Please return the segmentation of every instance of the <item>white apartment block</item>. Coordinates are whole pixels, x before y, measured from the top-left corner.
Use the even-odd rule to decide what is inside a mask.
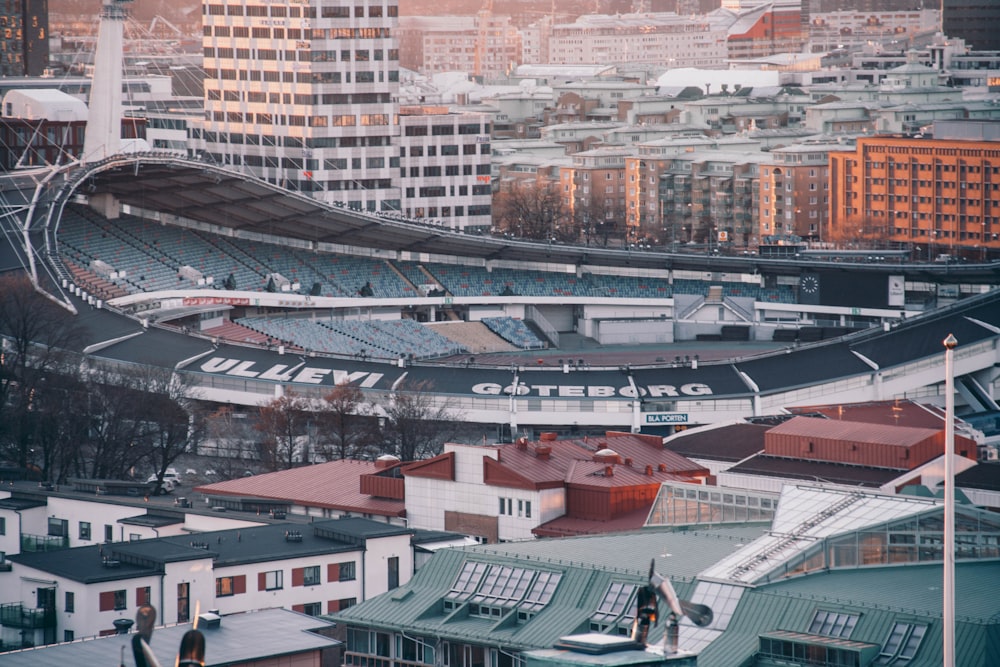
[[[399,84],[399,50],[394,32],[398,21],[398,5],[392,0],[361,0],[346,6],[310,0],[275,3],[263,0],[203,0],[205,114],[204,129],[195,129],[193,143],[204,157],[324,201],[338,202],[370,211],[398,211],[399,195],[394,178],[398,163],[396,106]]]
[[[403,107],[400,111],[400,179],[402,194],[401,208],[405,215],[453,230],[468,231],[488,231],[491,224],[491,153],[489,116],[481,113],[449,113],[446,107],[425,107]]]
[[[574,64],[593,63],[610,64],[633,63],[655,63],[671,69],[684,67],[701,68],[724,68],[728,57],[726,40],[731,19],[718,20],[709,16],[689,17],[665,12],[648,14],[602,15],[583,15],[574,23],[554,25],[548,44],[548,62],[554,64]]]
[[[413,16],[400,19],[400,44],[406,43],[413,68],[426,75],[443,72],[466,72],[489,81],[501,78],[523,61],[521,50],[521,33],[511,21],[511,17],[481,12],[474,16]]]
[[[300,524],[277,524],[16,555],[10,559],[11,570],[0,573],[0,590],[5,591],[0,611],[0,637],[5,645],[37,645],[114,633],[116,620],[134,619],[138,606],[151,603],[158,611],[158,625],[192,621],[198,608],[227,614],[278,607],[313,615],[334,612],[407,583],[413,571],[411,530],[356,518]]]

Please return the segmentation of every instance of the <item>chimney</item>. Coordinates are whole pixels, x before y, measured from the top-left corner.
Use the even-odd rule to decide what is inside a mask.
[[[555,441],[557,438],[557,434],[553,432],[544,432],[540,434],[540,441],[546,442]]]
[[[375,464],[376,470],[383,470],[394,466],[401,462],[398,457],[388,454],[377,457]]]
[[[653,469],[652,465],[646,465],[645,469],[645,473],[648,477],[653,475]]]
[[[613,475],[613,466],[610,466],[610,465],[605,467],[604,472],[604,476],[607,477],[612,477]]]
[[[527,449],[527,438],[523,437],[520,437],[516,440],[515,445],[517,449],[522,451]]]
[[[627,458],[624,460],[624,464],[629,467],[632,467],[633,463],[633,459],[631,458]]]
[[[665,463],[661,463],[659,464],[658,465],[658,471],[661,472],[667,472],[667,467]]]
[[[549,460],[552,450],[551,446],[547,445],[542,445],[540,444],[535,447],[535,455],[537,459],[542,460]]]

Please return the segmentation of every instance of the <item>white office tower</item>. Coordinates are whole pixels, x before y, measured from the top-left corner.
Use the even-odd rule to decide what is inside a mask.
[[[398,92],[399,54],[394,32],[398,19],[398,6],[394,0],[355,0],[348,5],[322,0],[205,0],[203,4],[203,37],[205,80],[205,127],[192,138],[205,158],[325,201],[339,202],[371,211],[399,211],[399,193],[393,178],[398,170],[396,103]]]

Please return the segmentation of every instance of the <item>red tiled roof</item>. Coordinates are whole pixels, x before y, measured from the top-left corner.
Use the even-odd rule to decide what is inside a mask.
[[[571,516],[563,516],[536,527],[532,532],[539,537],[561,537],[578,535],[599,534],[629,531],[639,529],[644,526],[652,504],[651,505],[615,517],[609,520],[596,520],[576,518]]]
[[[808,437],[819,437],[836,440],[908,447],[928,439],[940,432],[942,425],[937,428],[922,428],[860,422],[804,417],[795,417],[767,431],[769,435],[786,435]]]
[[[691,481],[690,476],[674,474],[669,472],[660,472],[654,467],[652,473],[647,475],[644,469],[636,468],[621,464],[613,465],[592,461],[579,461],[572,466],[566,477],[566,483],[578,486],[609,487],[623,487],[640,486],[650,484],[658,485],[667,481]],[[611,476],[605,475],[607,467],[611,469]],[[701,469],[705,474],[707,470]]]
[[[330,462],[199,486],[193,490],[208,495],[223,495],[286,500],[292,504],[386,516],[405,516],[405,501],[377,498],[362,494],[360,490],[360,477],[364,475],[377,472],[379,468],[375,462],[348,460],[340,460]]]
[[[943,416],[935,407],[919,404],[909,400],[896,400],[856,404],[808,406],[789,408],[790,412],[797,415],[814,414],[821,414],[832,420],[842,420],[872,424],[895,425],[940,430],[944,428]]]

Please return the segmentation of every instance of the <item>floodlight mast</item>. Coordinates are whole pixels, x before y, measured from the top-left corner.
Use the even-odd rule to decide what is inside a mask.
[[[697,626],[704,627],[712,623],[713,611],[705,605],[679,599],[669,580],[655,572],[655,558],[650,565],[648,583],[640,588],[637,595],[637,612],[633,627],[632,639],[646,646],[649,629],[656,623],[658,613],[657,596],[662,597],[670,610],[667,616],[664,640],[664,652],[669,655],[678,653],[679,635],[679,621],[682,616],[686,616]]]

